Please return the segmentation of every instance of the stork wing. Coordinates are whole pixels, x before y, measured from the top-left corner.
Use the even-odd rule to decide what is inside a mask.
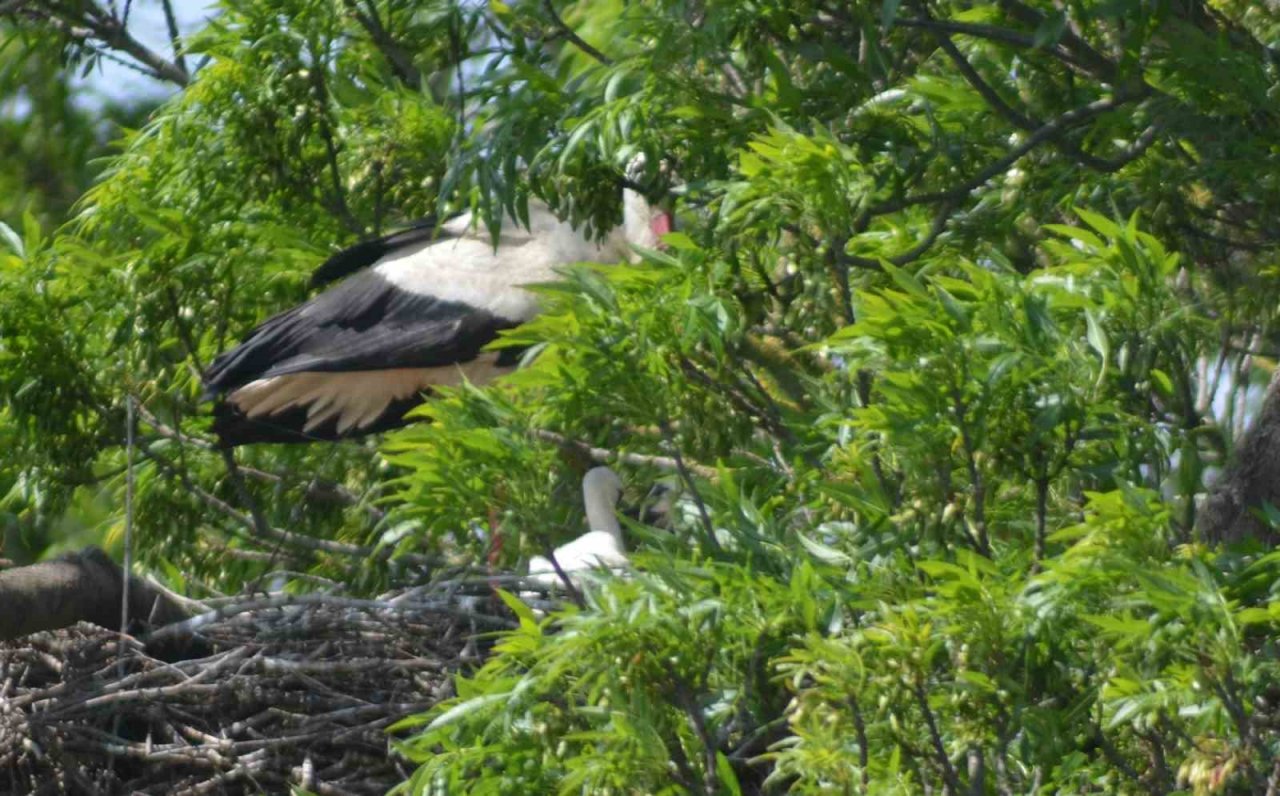
[[[428,223],[350,248],[321,265],[312,280],[321,283],[351,274],[304,304],[277,315],[253,330],[240,345],[216,358],[205,374],[206,398],[222,397],[215,411],[215,430],[226,445],[253,441],[331,439],[401,424],[404,412],[433,387],[468,380],[483,381],[514,365],[519,352],[481,353],[482,348],[504,330],[527,320],[538,313],[537,298],[523,287],[552,277],[559,264],[598,257],[603,250],[543,208],[525,228],[505,228],[497,242],[473,228],[469,214],[434,227]]]
[[[405,229],[370,240],[357,243],[333,255],[315,270],[310,279],[310,287],[317,288],[326,285],[374,264],[389,254],[406,247],[450,236],[452,232],[434,218],[427,218],[414,223]]]
[[[216,358],[204,376],[209,396],[221,394],[255,380],[307,371],[352,371],[441,366],[473,360],[483,346],[495,338],[499,330],[516,326],[516,322],[461,302],[405,291],[374,271],[366,271],[353,276],[303,304],[271,318],[252,331],[240,345]]]
[[[404,412],[420,401],[420,393],[434,385],[459,383],[463,376],[481,382],[515,364],[517,352],[480,353],[501,329],[516,326],[516,322],[469,304],[405,290],[372,269],[354,275],[307,302],[270,319],[249,334],[240,345],[216,358],[205,375],[206,395],[224,397],[216,412],[215,430],[225,445],[257,441],[301,441],[337,438],[401,425]]]

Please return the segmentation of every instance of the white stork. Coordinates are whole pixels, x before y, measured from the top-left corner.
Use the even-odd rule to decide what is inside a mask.
[[[622,482],[614,471],[602,466],[591,469],[584,477],[582,485],[584,505],[589,529],[585,534],[555,549],[553,554],[562,571],[577,585],[576,573],[597,568],[620,569],[629,565],[623,544],[622,529],[615,510],[623,488]],[[549,588],[563,584],[551,561],[543,556],[535,556],[530,560],[528,581]]]
[[[294,442],[337,439],[402,426],[405,414],[433,386],[484,382],[513,368],[519,353],[481,351],[500,331],[530,320],[540,310],[535,296],[521,286],[554,280],[556,268],[580,261],[615,262],[632,255],[631,245],[653,248],[671,225],[670,214],[654,208],[636,191],[624,190],[624,223],[596,242],[558,218],[542,203],[530,202],[527,228],[507,219],[496,246],[469,212],[437,226],[425,224],[353,246],[331,257],[313,274],[313,286],[347,277],[315,297],[260,324],[236,347],[218,356],[204,375],[206,400],[217,398],[214,429],[224,447],[267,441]]]

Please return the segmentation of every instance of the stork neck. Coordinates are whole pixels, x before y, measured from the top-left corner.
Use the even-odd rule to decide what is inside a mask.
[[[658,237],[653,228],[654,209],[643,195],[631,189],[623,189],[623,222],[624,232],[627,243],[645,248],[655,248],[658,242]]]
[[[622,529],[615,511],[615,502],[611,496],[598,491],[589,491],[584,494],[584,503],[589,530],[606,532],[622,543]]]

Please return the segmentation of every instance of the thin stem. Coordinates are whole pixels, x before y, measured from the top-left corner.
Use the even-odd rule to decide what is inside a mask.
[[[555,10],[553,0],[544,0],[543,6],[547,14],[562,36],[580,50],[601,64],[608,66],[614,64],[611,59],[576,34],[564,21]]]
[[[1049,490],[1049,478],[1043,476],[1035,479],[1036,499],[1036,534],[1034,558],[1037,566],[1044,560],[1046,552],[1047,501]]]
[[[126,403],[126,460],[124,522],[124,547],[121,590],[122,596],[121,608],[120,637],[118,652],[120,672],[123,676],[126,653],[124,641],[129,626],[130,584],[133,572],[133,536],[135,493],[135,468],[134,464],[135,444],[135,400],[132,394],[126,394]]]
[[[560,579],[566,590],[567,596],[580,608],[585,608],[585,601],[581,593],[573,583],[556,558],[554,550],[547,550],[547,558],[550,562],[555,572]]]
[[[709,548],[715,553],[720,553],[722,549],[716,536],[714,526],[706,506],[688,468],[685,464],[675,440],[670,425],[666,420],[662,420],[659,425],[663,435],[671,447],[677,471],[685,485],[689,490],[697,508],[705,531]]]
[[[697,463],[690,463],[677,458],[617,451],[592,446],[587,443],[569,438],[559,433],[542,429],[531,429],[530,434],[536,438],[577,451],[599,464],[607,464],[620,463],[645,467],[651,467],[668,472],[679,472],[682,466],[701,477],[714,482],[719,478],[716,469]]]
[[[960,793],[961,787],[958,776],[946,752],[932,709],[930,708],[922,679],[918,676],[914,685],[914,695],[926,721],[932,745],[939,764],[947,792],[956,796]]]
[[[175,64],[180,71],[189,78],[190,72],[185,58],[181,35],[173,7],[172,0],[162,0],[162,5],[173,51]]]

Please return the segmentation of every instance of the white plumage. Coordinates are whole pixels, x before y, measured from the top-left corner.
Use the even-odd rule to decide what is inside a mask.
[[[614,570],[627,567],[629,563],[623,542],[622,531],[615,509],[622,492],[622,482],[609,467],[596,467],[589,471],[583,479],[583,498],[589,528],[588,532],[554,550],[555,560],[574,585],[578,584],[577,573],[602,568]],[[548,588],[564,585],[550,560],[536,555],[529,563],[529,581]]]
[[[468,212],[437,226],[424,225],[350,247],[331,258],[317,270],[318,282],[347,277],[305,303],[272,318],[253,330],[240,345],[218,357],[205,375],[206,396],[223,398],[215,410],[215,430],[226,446],[249,442],[333,439],[402,425],[404,413],[434,386],[458,384],[463,377],[480,384],[512,368],[519,352],[494,356],[482,351],[500,332],[530,320],[539,310],[537,298],[526,286],[556,279],[556,268],[582,261],[615,262],[632,256],[632,246],[653,247],[669,225],[669,215],[654,208],[636,192],[624,191],[624,223],[596,241],[555,216],[545,204],[530,201],[527,227],[507,218],[495,247],[489,233]]]
[[[538,313],[536,297],[522,286],[556,279],[555,269],[574,262],[616,262],[630,255],[624,223],[599,242],[588,240],[581,232],[553,215],[541,202],[530,202],[528,229],[507,218],[495,248],[487,230],[477,225],[469,212],[442,225],[442,238],[396,252],[380,260],[372,270],[396,287],[412,294],[428,295],[440,301],[455,302],[513,321],[525,322]]]

